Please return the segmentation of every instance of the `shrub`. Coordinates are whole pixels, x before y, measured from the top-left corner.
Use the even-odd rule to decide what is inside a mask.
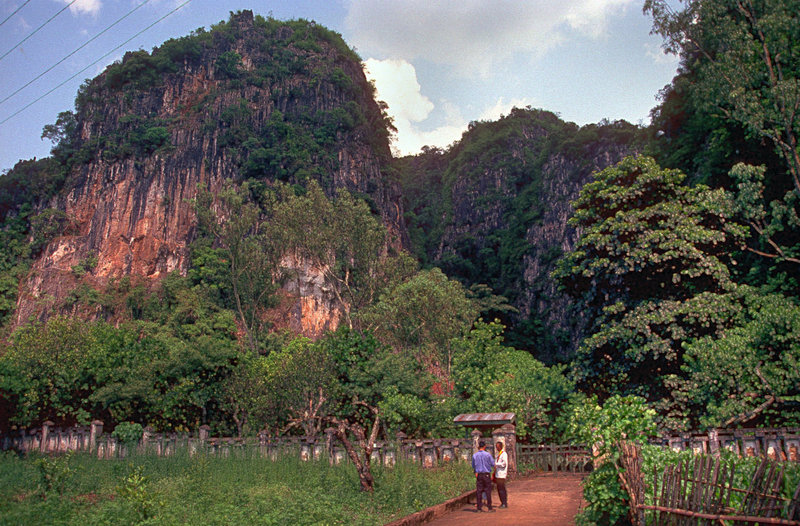
[[[140,441],[143,435],[143,429],[141,424],[132,422],[122,422],[116,426],[111,436],[127,446],[131,446],[134,445]]]

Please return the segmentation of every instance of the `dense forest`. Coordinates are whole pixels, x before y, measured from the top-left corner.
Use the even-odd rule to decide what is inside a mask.
[[[194,430],[207,423],[215,434],[316,434],[331,426],[346,442],[403,431],[412,437],[453,434],[452,417],[461,412],[514,411],[519,439],[533,442],[574,438],[575,419],[591,404],[645,404],[662,431],[702,430],[711,427],[800,426],[800,147],[800,2],[692,0],[676,11],[666,1],[647,0],[643,7],[668,50],[680,55],[679,73],[662,92],[648,128],[617,121],[577,127],[542,109],[518,108],[495,122],[473,122],[456,144],[397,159],[388,154],[391,123],[362,74],[359,58],[336,33],[304,20],[284,22],[245,13],[147,52],[131,52],[80,89],[73,110],[42,131],[54,144],[50,158],[21,161],[0,178],[0,430],[56,423],[133,422],[163,430]],[[75,202],[114,178],[135,179],[134,196],[158,183],[161,201],[143,198],[133,209],[146,221],[145,201],[179,223],[177,248],[154,250],[151,273],[136,271],[136,258],[114,260],[117,249],[91,230]],[[46,294],[33,294],[69,241],[75,252]],[[180,187],[162,176],[171,169],[198,175]],[[308,321],[312,304],[320,330],[286,322],[292,316]],[[181,103],[158,107],[169,92]]]

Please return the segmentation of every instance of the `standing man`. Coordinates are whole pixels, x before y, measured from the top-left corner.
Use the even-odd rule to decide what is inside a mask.
[[[477,512],[482,512],[482,498],[484,491],[486,494],[487,505],[489,513],[495,511],[492,506],[492,485],[491,476],[495,463],[493,456],[485,450],[486,443],[481,439],[478,444],[479,450],[472,456],[472,466],[476,476],[476,490]]]
[[[506,482],[508,462],[508,456],[506,451],[504,451],[503,443],[499,441],[496,444],[497,455],[495,465],[495,481],[501,504],[498,508],[507,508],[507,499]]]

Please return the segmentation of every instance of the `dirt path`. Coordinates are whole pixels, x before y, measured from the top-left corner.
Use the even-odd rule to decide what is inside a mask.
[[[492,513],[485,512],[477,513],[474,501],[426,524],[433,526],[466,526],[477,525],[506,526],[517,525],[540,526],[567,526],[574,525],[574,518],[582,506],[582,492],[581,481],[583,476],[575,474],[543,474],[513,481],[508,484],[508,509],[498,509]],[[500,505],[496,490],[492,495],[494,506]]]

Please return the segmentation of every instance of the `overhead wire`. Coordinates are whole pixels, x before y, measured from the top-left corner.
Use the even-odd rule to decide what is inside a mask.
[[[25,2],[16,9],[7,17],[1,22],[0,23],[0,27],[4,24],[19,11],[26,5],[30,2],[30,0],[26,0]]]
[[[27,83],[19,88],[15,91],[4,98],[5,99],[0,100],[1,105],[10,99],[37,80],[42,77],[69,58],[112,28],[140,8],[147,4],[151,0],[146,0],[140,4],[90,39],[47,69]]]
[[[102,60],[127,44],[134,39],[182,8],[192,0],[186,0],[169,12],[116,47],[82,69],[64,81],[29,103],[1,121],[0,124],[1,125],[52,93],[72,80],[82,73],[98,63]]]
[[[40,30],[51,21],[58,16],[68,8],[72,6],[77,0],[73,0],[37,28],[4,54],[0,58],[0,62],[7,56],[21,45]]]

